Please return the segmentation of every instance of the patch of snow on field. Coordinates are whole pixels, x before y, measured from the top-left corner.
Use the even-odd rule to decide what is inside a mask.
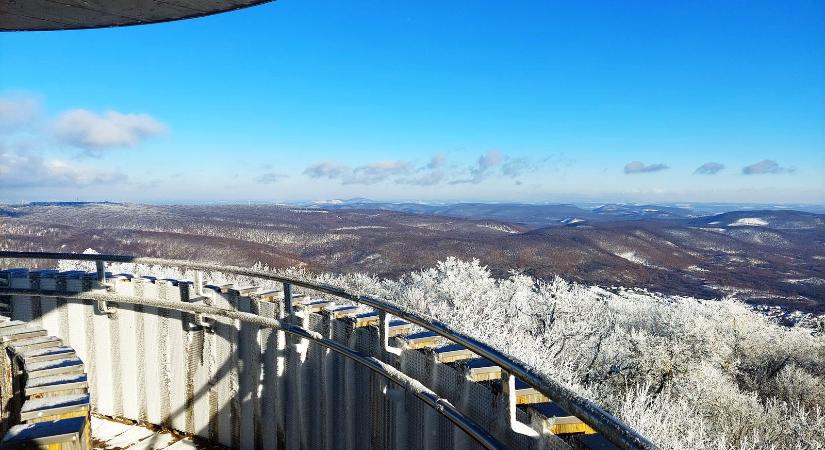
[[[736,238],[753,244],[777,246],[787,246],[791,243],[780,234],[767,230],[755,228],[738,228],[733,230],[728,231],[729,235]]]
[[[700,227],[697,229],[704,231],[715,233],[723,233],[727,230],[724,228],[720,228],[704,227]]]
[[[520,232],[506,225],[498,224],[494,224],[482,223],[475,226],[483,228],[488,228],[494,230],[511,234],[517,234]]]
[[[326,214],[330,212],[326,210],[314,209],[291,209],[288,211],[298,213],[319,213]]]
[[[663,231],[669,235],[681,238],[689,238],[690,236],[690,232],[686,230],[668,229],[666,229]]]
[[[647,261],[643,258],[637,256],[635,252],[631,251],[627,251],[629,252],[616,253],[616,255],[622,258],[635,263],[643,265],[648,265]]]
[[[333,229],[333,231],[355,230],[370,229],[385,229],[388,227],[384,226],[372,226],[366,225],[364,226],[353,226],[341,227]]]
[[[806,284],[816,286],[825,285],[825,279],[817,277],[808,277],[810,278],[794,279],[786,279],[785,281],[790,283],[799,284]]]
[[[741,218],[736,221],[730,224],[729,226],[766,226],[770,223],[762,219],[758,218]]]

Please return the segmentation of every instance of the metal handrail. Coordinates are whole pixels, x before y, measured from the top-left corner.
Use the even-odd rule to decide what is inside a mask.
[[[546,376],[528,367],[524,364],[463,333],[453,330],[443,323],[373,296],[356,294],[343,289],[323,283],[314,283],[295,278],[273,274],[262,270],[189,261],[115,255],[37,252],[0,251],[0,258],[58,259],[82,261],[102,261],[154,265],[226,273],[263,279],[299,286],[363,304],[414,323],[456,343],[461,344],[480,356],[486,358],[542,393],[569,413],[577,417],[622,450],[658,450],[658,447],[623,422],[594,403]]]

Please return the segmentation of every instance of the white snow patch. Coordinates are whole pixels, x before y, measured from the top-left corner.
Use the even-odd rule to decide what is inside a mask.
[[[810,278],[794,279],[789,279],[783,280],[790,283],[799,284],[806,284],[816,286],[825,285],[825,279],[817,277],[808,277]]]
[[[326,210],[314,209],[291,209],[288,211],[292,212],[301,213],[319,213],[326,214],[330,212]]]
[[[635,263],[643,265],[648,265],[647,261],[643,258],[637,255],[632,251],[627,251],[629,252],[616,253],[616,255],[622,258]]]
[[[498,224],[489,224],[485,223],[483,224],[476,224],[477,227],[487,228],[511,234],[516,234],[520,232],[506,225]]]
[[[736,221],[730,224],[729,226],[765,226],[769,223],[763,219],[757,218],[741,218]]]

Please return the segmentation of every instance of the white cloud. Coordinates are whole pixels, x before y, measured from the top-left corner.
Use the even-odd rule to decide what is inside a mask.
[[[713,175],[724,169],[725,166],[722,164],[714,162],[708,162],[698,167],[694,172],[694,174]]]
[[[504,159],[502,153],[496,150],[490,150],[479,158],[477,162],[477,167],[472,171],[475,173],[481,173],[485,172],[491,168],[497,166],[501,165]]]
[[[278,182],[289,177],[287,174],[280,173],[274,172],[268,172],[262,174],[256,178],[257,183],[269,184]]]
[[[459,184],[470,183],[475,184],[479,183],[490,176],[493,168],[502,165],[505,159],[504,155],[500,152],[496,150],[491,150],[479,157],[475,165],[469,168],[469,178],[453,180],[449,184]]]
[[[417,176],[405,178],[401,178],[396,181],[399,184],[405,184],[421,186],[432,186],[440,183],[446,178],[446,174],[440,170],[433,170],[435,171],[430,171]]]
[[[83,187],[98,184],[108,184],[126,181],[126,175],[110,171],[105,171],[78,165],[58,159],[49,159],[36,154],[26,153],[20,153],[8,150],[0,150],[0,187],[7,188],[46,187]]]
[[[764,174],[770,174],[791,173],[795,171],[796,168],[780,166],[775,160],[764,160],[745,167],[742,170],[743,174],[747,175]]]
[[[532,163],[528,158],[521,157],[509,159],[502,165],[502,174],[508,177],[513,178],[519,177],[523,174],[533,170],[536,170],[538,166]]]
[[[0,98],[0,131],[7,130],[11,130],[28,125],[36,119],[40,113],[41,109],[41,103],[38,97],[27,94],[16,94]]]
[[[351,174],[352,170],[350,166],[327,160],[319,162],[305,169],[303,173],[311,178],[323,178],[334,179],[343,177],[347,175]]]
[[[439,153],[433,156],[427,164],[416,169],[412,173],[407,176],[399,178],[394,181],[399,184],[422,186],[431,186],[439,184],[448,177],[444,169],[447,159],[445,155]]]
[[[353,171],[351,175],[343,180],[343,184],[372,184],[384,181],[391,177],[407,174],[412,170],[412,163],[408,161],[394,160],[385,160],[358,167]]]
[[[624,174],[629,174],[648,173],[661,171],[665,170],[669,168],[667,165],[659,163],[646,165],[639,161],[633,161],[625,165],[624,170]]]
[[[443,168],[445,166],[447,159],[446,155],[440,153],[433,156],[430,161],[425,167],[425,169],[435,170]]]
[[[60,143],[84,149],[91,154],[98,154],[105,150],[120,147],[129,147],[134,146],[150,137],[165,133],[169,128],[148,114],[141,113],[135,114],[125,114],[114,111],[108,111],[102,114],[98,114],[84,109],[74,109],[62,113],[53,123],[52,130],[55,137]]]
[[[311,178],[319,178],[336,179],[340,180],[342,184],[375,184],[397,176],[408,174],[413,170],[412,162],[399,160],[385,160],[357,167],[353,170],[350,166],[333,161],[322,161],[311,166],[305,169],[303,173]]]
[[[67,161],[44,153],[44,143],[52,138],[51,133],[61,132],[59,137],[66,140],[81,139],[85,133],[88,139],[87,144],[101,145],[107,140],[112,141],[112,129],[125,128],[128,132],[121,132],[120,140],[139,139],[143,136],[166,128],[146,115],[131,116],[112,112],[100,118],[82,110],[69,111],[60,116],[54,129],[40,126],[42,104],[38,97],[30,94],[19,94],[0,98],[0,172],[0,188],[9,189],[39,187],[77,188],[99,184],[108,184],[126,181],[126,175],[109,170],[104,170]],[[108,132],[93,131],[94,128],[101,128],[101,121]]]
[[[534,163],[528,158],[511,158],[496,150],[491,150],[480,156],[474,163],[463,171],[465,177],[451,180],[455,175],[451,175],[448,170],[446,155],[436,154],[425,164],[416,166],[412,161],[398,160],[384,160],[352,168],[348,165],[330,160],[318,162],[306,168],[303,173],[310,178],[321,179],[339,180],[343,186],[360,184],[367,185],[388,181],[403,185],[432,186],[447,182],[451,184],[477,184],[495,175],[513,178],[538,169],[545,161]]]

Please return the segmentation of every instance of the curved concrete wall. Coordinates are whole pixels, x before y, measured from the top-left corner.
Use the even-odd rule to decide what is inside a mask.
[[[191,314],[136,305],[96,304],[72,299],[11,296],[10,306],[12,318],[35,322],[73,347],[87,366],[93,413],[159,424],[238,449],[477,448],[477,444],[445,418],[412,395],[365,368],[326,349],[274,330],[223,318],[212,321],[209,328],[200,327]],[[443,396],[505,444],[514,448],[568,448],[563,441],[546,432],[535,438],[511,431],[505,396],[469,379],[450,365],[438,363],[430,351],[404,350],[399,356],[384,351],[376,326],[357,326],[353,320],[333,318],[330,314],[306,313],[303,326],[394,365]],[[204,289],[203,297],[194,298],[187,283],[116,276],[108,281],[117,294],[173,301],[198,301],[272,318],[282,315],[280,297],[252,295],[244,290]],[[9,287],[75,291],[100,289],[92,274],[22,271],[9,277]],[[519,410],[519,419],[540,429],[540,418]]]

